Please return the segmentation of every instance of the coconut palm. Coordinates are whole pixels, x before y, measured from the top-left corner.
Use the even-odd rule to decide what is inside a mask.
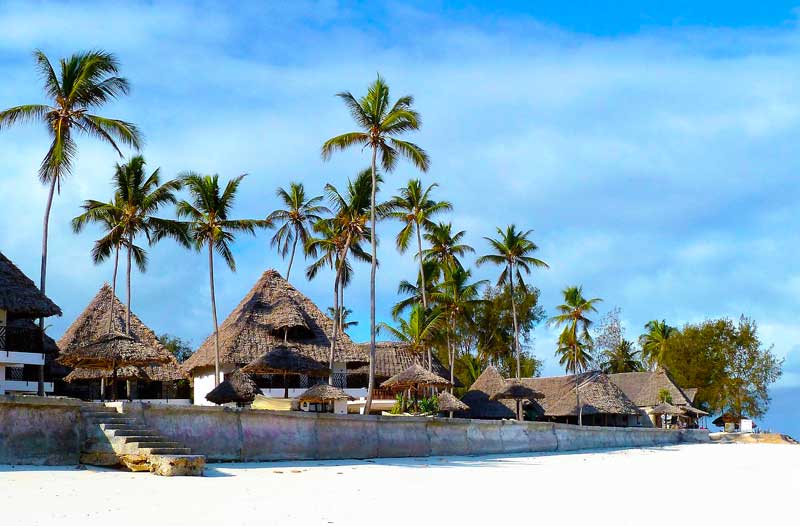
[[[321,219],[321,214],[329,213],[328,209],[320,204],[324,196],[318,196],[306,198],[305,190],[302,183],[291,182],[288,190],[279,187],[276,191],[276,195],[282,202],[285,208],[275,210],[267,216],[266,221],[272,225],[282,223],[271,239],[271,245],[278,248],[280,255],[285,258],[291,245],[291,251],[286,276],[288,282],[298,242],[302,241],[302,248],[305,248],[310,237],[309,229],[313,224]]]
[[[450,269],[447,273],[446,279],[440,284],[440,288],[431,297],[436,303],[447,315],[446,341],[448,350],[448,362],[451,374],[450,380],[452,385],[454,378],[454,367],[456,358],[457,340],[458,335],[456,329],[459,322],[469,322],[472,310],[484,301],[479,298],[480,288],[487,284],[487,279],[471,283],[471,271],[456,266]]]
[[[611,349],[604,350],[601,355],[602,360],[601,365],[601,370],[605,373],[610,374],[617,373],[636,372],[642,370],[642,364],[639,358],[640,352],[634,349],[632,342],[623,338],[618,345]]]
[[[498,239],[485,237],[495,252],[478,258],[477,262],[478,266],[487,263],[505,266],[498,280],[498,286],[505,282],[509,283],[514,331],[514,350],[516,358],[516,378],[520,378],[521,370],[518,321],[514,296],[514,277],[520,284],[524,284],[521,270],[530,275],[531,267],[549,268],[545,262],[530,255],[538,250],[538,246],[528,238],[533,230],[522,231],[518,230],[513,223],[505,228],[505,231],[497,227]]]
[[[424,189],[419,179],[411,179],[404,188],[399,188],[399,195],[393,197],[388,204],[390,208],[389,217],[400,220],[404,225],[397,235],[396,244],[400,253],[405,253],[409,246],[411,237],[415,235],[417,243],[417,257],[419,264],[419,279],[421,283],[420,288],[423,306],[427,309],[428,305],[425,282],[421,229],[430,230],[434,225],[432,221],[433,217],[443,212],[452,210],[452,204],[446,201],[435,201],[430,197],[432,190],[438,186],[435,182]]]
[[[426,261],[430,261],[437,262],[442,268],[463,267],[459,259],[469,253],[474,253],[474,248],[461,242],[466,234],[464,230],[453,233],[451,223],[439,223],[432,226],[430,230],[423,235],[424,239],[430,244],[430,248],[424,250],[424,256]]]
[[[142,143],[138,129],[130,123],[90,113],[119,96],[129,94],[129,83],[125,78],[118,76],[119,64],[114,55],[101,51],[80,52],[60,61],[58,73],[43,52],[37,49],[34,53],[35,64],[44,81],[44,90],[50,104],[31,104],[12,107],[0,112],[0,130],[18,123],[39,122],[45,124],[52,140],[51,144],[40,165],[39,172],[40,182],[50,185],[44,213],[41,260],[40,289],[45,294],[46,281],[49,219],[55,191],[59,191],[64,178],[70,174],[77,151],[75,136],[82,134],[94,137],[109,144],[122,156],[118,143],[138,149]],[[39,367],[38,394],[44,396],[44,365]],[[44,318],[39,319],[39,327],[44,333]]]
[[[592,341],[589,331],[592,321],[586,315],[597,311],[596,305],[602,301],[600,298],[585,299],[581,286],[566,287],[562,292],[565,301],[555,309],[560,313],[548,319],[548,324],[552,326],[563,326],[563,330],[559,338],[556,354],[560,356],[560,363],[566,368],[567,372],[572,372],[575,379],[576,406],[578,411],[578,424],[582,426],[582,407],[580,403],[578,374],[587,368],[592,359],[590,352]]]
[[[411,351],[418,356],[422,357],[424,352],[428,349],[436,337],[438,331],[446,321],[443,311],[437,308],[425,309],[420,303],[412,307],[407,320],[403,319],[398,319],[399,329],[382,322],[380,327],[387,330],[392,337],[409,345]]]
[[[377,266],[376,214],[377,164],[379,154],[381,164],[387,173],[392,171],[397,163],[398,157],[405,157],[423,172],[429,168],[429,159],[427,153],[417,145],[399,138],[402,134],[419,129],[421,122],[419,115],[413,108],[413,96],[401,96],[394,104],[390,103],[389,87],[379,75],[376,80],[369,86],[367,94],[360,99],[356,99],[350,92],[342,92],[337,95],[345,104],[360,130],[338,135],[325,142],[321,149],[322,158],[328,161],[334,152],[349,149],[353,147],[369,148],[371,155],[372,188],[371,197],[371,249],[372,261],[370,279],[370,359],[368,393],[365,405],[365,413],[370,412],[375,379],[375,332],[376,328],[375,311],[375,286]]]
[[[357,326],[359,322],[356,320],[350,320],[350,318],[353,313],[352,309],[340,306],[338,310],[334,310],[331,306],[327,308],[328,313],[331,318],[338,321],[339,329],[343,332],[352,327]]]
[[[651,320],[645,324],[646,333],[641,337],[642,359],[650,368],[662,363],[665,357],[669,339],[677,333],[677,329],[666,324],[665,320]]]
[[[406,280],[401,280],[398,286],[398,293],[405,296],[392,307],[392,315],[395,319],[402,315],[407,309],[418,303],[422,303],[423,299],[422,291],[424,282],[426,297],[429,297],[438,289],[441,278],[442,270],[439,264],[434,261],[424,261],[422,268],[423,268],[422,275],[418,275],[416,285]],[[424,280],[420,278],[424,275]]]
[[[233,219],[229,217],[240,185],[245,175],[236,177],[226,183],[225,188],[221,192],[218,175],[202,175],[192,172],[188,172],[181,175],[182,184],[189,190],[191,201],[182,200],[177,205],[177,213],[180,218],[187,218],[185,225],[189,239],[196,250],[208,249],[209,278],[211,305],[214,328],[215,362],[215,387],[220,381],[220,367],[219,334],[215,298],[214,265],[214,255],[215,251],[225,261],[231,271],[235,272],[236,266],[231,246],[238,231],[255,235],[255,229],[269,226],[265,220]]]

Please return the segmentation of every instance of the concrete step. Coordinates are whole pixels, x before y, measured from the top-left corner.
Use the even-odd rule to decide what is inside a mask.
[[[175,447],[154,447],[152,448],[140,448],[138,452],[149,456],[156,455],[187,455],[191,454],[191,448]]]
[[[104,433],[111,438],[121,438],[124,443],[139,441],[150,440],[161,437],[154,431],[145,429],[122,429],[120,430],[112,430]]]
[[[128,422],[100,423],[99,425],[100,429],[109,431],[113,430],[134,429],[141,428],[141,426],[137,426],[136,421],[132,420]]]
[[[153,474],[163,476],[202,476],[205,464],[205,457],[201,455],[177,455],[152,455],[148,460],[150,470]]]
[[[131,442],[125,442],[126,447],[137,447],[141,449],[158,448],[178,448],[182,447],[182,444],[178,442],[175,442],[164,439],[157,440],[151,440]]]

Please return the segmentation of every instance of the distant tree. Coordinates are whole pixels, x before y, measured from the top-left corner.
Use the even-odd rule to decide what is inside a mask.
[[[669,339],[676,334],[677,330],[673,327],[666,324],[665,320],[651,320],[645,326],[646,332],[640,338],[642,353],[642,358],[644,362],[648,367],[653,368],[662,363],[667,349]]]
[[[420,304],[416,304],[410,311],[408,320],[400,319],[398,328],[393,327],[385,323],[381,323],[381,328],[387,330],[391,337],[397,340],[409,344],[411,351],[422,358],[426,349],[430,347],[432,340],[436,337],[436,332],[446,321],[444,314],[441,310],[437,309],[427,310]]]
[[[638,359],[639,351],[634,348],[632,342],[628,340],[622,339],[614,348],[602,350],[600,356],[600,369],[606,374],[633,372],[641,371],[643,367],[640,360]]]
[[[286,281],[289,279],[298,241],[302,241],[301,246],[305,253],[310,235],[309,231],[312,225],[321,219],[321,215],[330,211],[320,203],[324,197],[320,196],[307,198],[303,183],[291,182],[288,190],[279,187],[275,193],[285,208],[276,209],[267,216],[266,220],[270,226],[280,225],[271,239],[271,245],[277,248],[281,256],[285,258],[291,245],[291,252],[286,274]]]
[[[351,320],[349,319],[353,312],[351,309],[344,307],[340,307],[336,310],[332,307],[328,307],[327,310],[328,314],[332,319],[339,320],[339,328],[344,331],[359,324],[358,320]]]
[[[463,268],[460,258],[469,253],[474,253],[474,249],[469,245],[462,242],[466,234],[464,230],[453,233],[452,223],[440,223],[432,226],[423,236],[425,240],[429,243],[430,247],[423,251],[425,261],[435,262],[443,269],[454,267]]]
[[[668,389],[663,388],[658,391],[658,395],[657,395],[659,403],[666,403],[670,404],[674,401]]]
[[[190,342],[182,338],[166,333],[164,333],[158,336],[159,341],[167,350],[173,354],[179,363],[183,363],[187,359],[194,353]]]
[[[407,280],[401,280],[398,286],[398,294],[405,296],[393,306],[392,315],[395,319],[402,315],[407,309],[418,303],[423,303],[422,285],[423,281],[426,292],[426,298],[431,296],[437,289],[440,283],[442,274],[442,269],[438,262],[432,261],[425,261],[422,266],[423,280],[418,273],[415,285]]]

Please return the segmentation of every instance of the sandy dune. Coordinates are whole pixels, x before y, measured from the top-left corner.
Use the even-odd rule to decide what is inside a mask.
[[[99,524],[98,519],[114,526],[176,524],[196,525],[277,524],[309,525],[324,524],[354,525],[467,524],[497,525],[505,519],[520,519],[529,524],[547,524],[558,519],[563,524],[695,524],[717,522],[720,502],[742,522],[782,523],[792,515],[800,490],[800,447],[783,445],[706,444],[659,448],[507,457],[462,457],[339,462],[306,462],[255,464],[213,464],[202,478],[166,478],[101,469],[41,468],[0,466],[0,505],[4,524]]]

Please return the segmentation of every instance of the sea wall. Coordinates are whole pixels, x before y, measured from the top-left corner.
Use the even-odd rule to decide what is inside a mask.
[[[0,464],[67,465],[78,465],[82,440],[82,427],[80,411],[80,402],[76,400],[47,397],[6,395],[0,397]]]
[[[206,455],[209,461],[246,461],[301,460],[455,455],[472,455],[567,451],[587,449],[663,446],[672,444],[709,442],[708,432],[703,430],[666,430],[645,428],[594,427],[534,422],[494,421],[436,418],[341,415],[193,406],[160,406],[122,402],[121,411],[139,416],[146,426],[191,448],[193,452]]]

